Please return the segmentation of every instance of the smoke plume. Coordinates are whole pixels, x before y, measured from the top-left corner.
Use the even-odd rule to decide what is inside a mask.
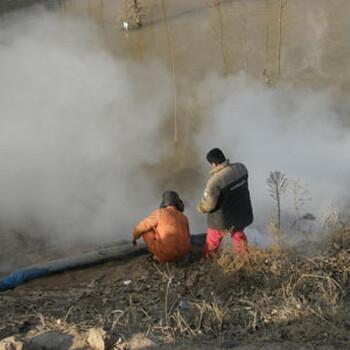
[[[0,189],[0,220],[2,229],[20,230],[65,241],[73,238],[93,242],[106,242],[130,237],[133,226],[155,202],[152,179],[145,179],[142,165],[150,163],[168,149],[166,143],[154,147],[154,138],[159,122],[167,111],[171,95],[169,85],[168,73],[158,64],[140,66],[113,58],[103,47],[103,36],[93,24],[77,19],[37,9],[29,14],[16,14],[5,19],[0,28],[0,158],[1,166]],[[138,73],[138,82],[133,75],[135,69]]]
[[[55,241],[59,244],[75,241],[102,243],[129,238],[134,225],[157,206],[160,200],[160,192],[169,189],[187,189],[179,195],[184,199],[192,233],[204,232],[206,228],[205,218],[195,211],[204,186],[208,167],[204,156],[211,147],[220,147],[231,161],[242,161],[250,172],[250,184],[255,220],[247,234],[250,241],[266,242],[266,232],[274,204],[269,196],[266,181],[271,171],[280,170],[291,180],[299,180],[309,191],[308,197],[301,209],[301,214],[312,213],[321,224],[332,203],[343,205],[350,199],[346,191],[350,171],[347,150],[350,146],[350,132],[343,119],[349,117],[350,107],[348,101],[340,101],[332,91],[321,91],[282,84],[269,88],[243,74],[224,77],[212,72],[202,81],[190,81],[187,90],[192,93],[181,97],[182,120],[189,118],[189,122],[182,123],[189,130],[180,130],[185,139],[178,155],[173,157],[172,139],[164,134],[173,106],[173,88],[170,71],[158,62],[130,62],[113,57],[104,46],[104,36],[94,24],[68,15],[63,16],[37,9],[31,13],[24,14],[18,13],[3,18],[0,27],[0,160],[1,167],[0,188],[0,220],[1,232],[20,233]],[[293,193],[288,193],[281,205],[290,230],[293,220]],[[172,188],[161,188],[163,183]]]
[[[250,185],[255,214],[254,227],[265,232],[274,204],[269,196],[266,181],[271,171],[280,170],[289,180],[296,181],[307,190],[303,198],[299,192],[301,214],[312,213],[322,224],[332,204],[343,206],[350,198],[346,190],[350,171],[347,150],[350,146],[350,132],[341,119],[350,112],[350,105],[343,103],[341,106],[331,91],[318,91],[296,88],[291,85],[280,84],[272,89],[243,75],[224,78],[212,75],[201,84],[200,98],[211,106],[205,117],[206,122],[198,139],[198,147],[205,150],[218,146],[222,148],[231,161],[240,161],[246,164],[250,173]],[[294,194],[290,190],[282,203],[283,209],[293,217]]]

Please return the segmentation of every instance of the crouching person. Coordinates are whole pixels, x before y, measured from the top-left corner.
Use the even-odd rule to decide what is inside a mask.
[[[160,207],[139,223],[135,228],[133,232],[133,244],[136,245],[136,240],[142,236],[149,251],[162,262],[174,262],[179,261],[187,255],[191,248],[189,233],[189,225],[187,217],[182,213],[184,210],[184,204],[175,191],[165,191],[162,196]]]

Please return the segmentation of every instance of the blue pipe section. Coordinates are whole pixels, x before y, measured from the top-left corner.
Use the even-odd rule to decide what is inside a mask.
[[[19,270],[15,272],[9,276],[1,280],[0,281],[0,291],[4,291],[15,288],[19,285],[23,284],[25,282],[30,280],[48,275],[47,270],[43,268],[37,268],[39,269],[32,271],[28,271],[27,269]]]
[[[0,291],[4,291],[15,288],[20,285],[28,281],[41,277],[48,276],[52,274],[83,267],[86,267],[95,264],[106,262],[111,260],[124,258],[128,256],[128,255],[135,256],[143,254],[147,252],[147,247],[141,247],[137,249],[133,248],[132,249],[129,244],[124,246],[110,247],[101,249],[74,257],[59,259],[40,265],[35,265],[15,271],[11,275],[0,280]],[[206,234],[190,235],[191,244],[197,246],[203,246],[206,238]]]
[[[20,285],[30,280],[41,277],[48,276],[52,274],[83,267],[86,267],[91,265],[105,262],[116,259],[125,258],[129,255],[135,256],[143,254],[147,252],[147,247],[142,247],[137,249],[133,248],[129,245],[105,248],[73,257],[55,260],[41,265],[35,265],[16,271],[9,276],[0,280],[0,291],[4,291],[15,288]]]

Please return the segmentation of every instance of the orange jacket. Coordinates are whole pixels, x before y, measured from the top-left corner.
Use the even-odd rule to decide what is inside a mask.
[[[173,206],[167,206],[169,207],[155,210],[151,215],[140,222],[135,228],[133,234],[134,241],[142,236],[147,246],[148,250],[156,256],[161,261],[166,262],[179,261],[190,251],[191,247],[189,235],[189,226],[187,217]]]

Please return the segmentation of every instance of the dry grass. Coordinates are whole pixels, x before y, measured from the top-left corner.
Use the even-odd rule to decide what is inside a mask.
[[[150,332],[160,330],[172,340],[182,337],[216,337],[220,335],[234,336],[247,340],[274,340],[278,339],[312,341],[348,342],[350,338],[350,319],[346,312],[346,306],[349,301],[348,282],[350,263],[349,249],[334,242],[339,249],[333,249],[312,258],[299,256],[297,267],[295,255],[277,248],[266,250],[255,247],[245,257],[237,257],[231,249],[224,249],[214,262],[205,266],[209,278],[190,287],[184,303],[182,297],[176,294],[176,285],[179,281],[176,268],[170,268],[170,271],[163,271],[157,267],[165,285],[165,301],[164,305],[165,323],[154,328],[150,325]],[[205,297],[197,294],[200,283],[210,291]],[[350,232],[344,231],[340,242],[345,240],[344,235]]]
[[[162,341],[173,343],[183,339],[199,342],[206,339],[213,339],[219,336],[229,342],[249,343],[255,341],[288,341],[339,344],[350,344],[350,316],[347,311],[350,305],[349,283],[350,267],[350,228],[341,225],[327,240],[326,248],[322,253],[311,257],[299,255],[297,265],[295,253],[275,245],[271,250],[252,247],[246,256],[237,257],[231,249],[225,248],[210,262],[203,260],[200,251],[192,253],[188,261],[176,264],[159,264],[146,255],[124,268],[134,282],[127,288],[118,278],[111,276],[93,281],[88,288],[77,287],[62,293],[61,298],[59,289],[53,292],[33,291],[28,298],[39,316],[34,319],[28,312],[23,313],[23,306],[16,311],[5,313],[0,324],[0,335],[7,336],[13,334],[13,329],[29,319],[31,332],[41,332],[54,329],[84,332],[91,327],[104,327],[111,341],[124,347],[132,333],[138,332],[157,342]],[[8,310],[15,310],[18,303],[8,292],[1,300],[9,306]],[[131,274],[137,263],[137,275]]]

